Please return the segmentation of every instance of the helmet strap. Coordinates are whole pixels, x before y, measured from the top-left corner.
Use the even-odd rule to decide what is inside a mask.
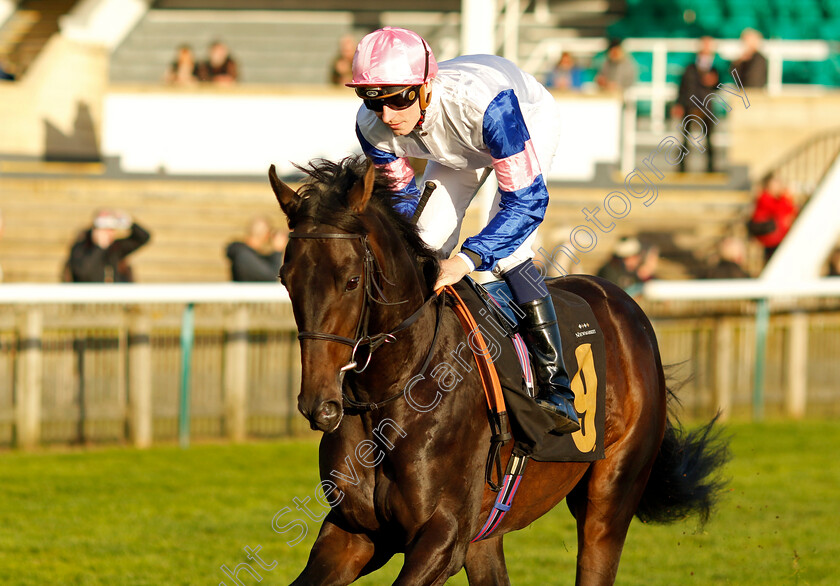
[[[431,87],[427,93],[426,87],[429,82],[428,76],[430,61],[430,50],[428,45],[424,38],[418,34],[418,36],[423,46],[425,53],[425,62],[423,78],[423,83],[420,87],[419,93],[420,117],[415,128],[422,128],[422,125],[425,119],[425,114],[430,102],[431,96]]]
[[[421,111],[425,112],[428,107],[430,103],[431,97],[431,88],[430,86],[427,92],[427,83],[422,84],[419,91],[419,99],[420,107]]]
[[[430,87],[427,94],[426,85],[425,83],[420,87],[418,100],[420,107],[420,117],[418,122],[415,128],[421,128],[423,123],[425,119],[426,110],[430,104],[432,92]]]

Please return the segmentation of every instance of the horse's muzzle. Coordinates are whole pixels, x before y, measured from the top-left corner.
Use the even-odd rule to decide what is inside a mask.
[[[327,433],[334,431],[340,423],[343,416],[343,410],[341,405],[338,401],[332,400],[328,400],[317,404],[313,410],[309,412],[304,408],[300,401],[298,407],[302,414],[309,420],[311,429],[318,430]]]

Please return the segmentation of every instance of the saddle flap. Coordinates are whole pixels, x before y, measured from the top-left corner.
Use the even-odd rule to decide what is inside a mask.
[[[469,308],[491,349],[491,363],[498,373],[517,450],[533,459],[544,461],[593,461],[604,457],[604,445],[603,441],[606,382],[606,353],[603,333],[590,307],[585,300],[548,282],[550,292],[554,301],[563,343],[563,353],[575,396],[575,406],[584,427],[580,432],[558,436],[547,432],[554,428],[551,419],[534,401],[529,391],[523,369],[529,367],[527,359],[517,348],[515,341],[519,336],[511,337],[497,315],[503,314],[505,320],[515,319],[509,290],[504,282],[495,282],[479,285],[466,278],[454,285]],[[481,295],[484,288],[491,292],[498,305],[490,301],[497,313],[487,311],[489,294]]]

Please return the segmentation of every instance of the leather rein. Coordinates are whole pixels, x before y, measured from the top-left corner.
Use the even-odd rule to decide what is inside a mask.
[[[434,335],[424,362],[420,372],[426,371],[433,355],[445,305],[445,290],[438,294],[433,293],[419,308],[388,333],[369,334],[369,323],[371,302],[383,305],[399,305],[407,301],[388,302],[382,289],[373,277],[376,274],[383,274],[378,261],[371,249],[366,235],[357,234],[316,232],[298,233],[289,233],[289,238],[358,240],[362,245],[364,253],[363,266],[364,293],[361,312],[355,331],[355,339],[330,333],[303,331],[297,335],[299,340],[309,339],[341,343],[352,348],[349,362],[341,368],[341,372],[352,371],[358,373],[364,372],[370,363],[373,352],[384,344],[396,341],[396,334],[406,329],[416,322],[428,305],[437,300],[437,314]],[[401,391],[379,402],[359,402],[343,393],[343,402],[345,407],[360,412],[375,410],[402,397],[405,393],[405,386]],[[356,358],[359,351],[367,353],[366,359]],[[388,284],[394,284],[383,277]],[[363,365],[359,368],[361,360]]]

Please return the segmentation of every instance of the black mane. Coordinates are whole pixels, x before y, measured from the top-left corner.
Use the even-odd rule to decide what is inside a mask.
[[[289,215],[289,226],[292,230],[298,222],[304,219],[310,219],[318,223],[333,226],[348,233],[367,234],[368,230],[357,213],[349,208],[347,197],[353,186],[364,177],[367,167],[367,159],[362,155],[349,157],[337,162],[321,159],[312,160],[307,167],[298,166],[308,177],[298,192],[301,197],[295,211]],[[431,289],[437,277],[439,260],[437,254],[426,245],[420,237],[416,226],[394,209],[402,196],[398,195],[390,178],[378,173],[375,178],[373,191],[367,207],[372,207],[392,226],[397,229],[406,247],[413,254]]]

